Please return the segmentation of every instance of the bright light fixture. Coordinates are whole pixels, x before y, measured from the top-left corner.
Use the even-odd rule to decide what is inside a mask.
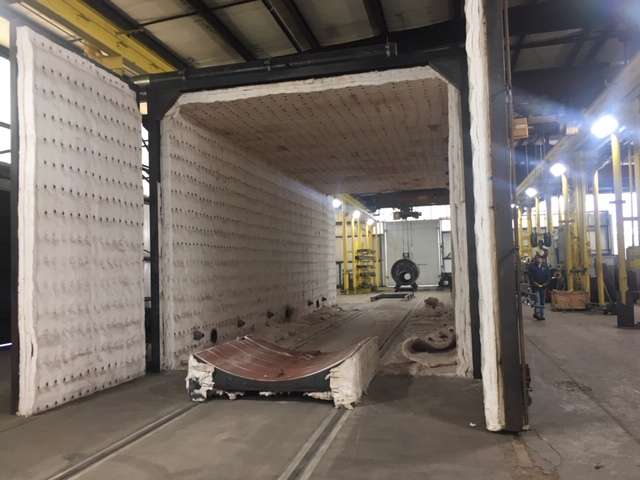
[[[374,220],[372,218],[368,218],[367,221],[367,225],[371,226],[372,225],[374,224]]]
[[[511,203],[510,207],[513,209],[518,207],[517,206],[515,203]]]
[[[567,170],[566,166],[564,164],[560,163],[554,163],[550,168],[550,172],[553,176],[558,177],[564,174]]]
[[[342,205],[342,201],[340,199],[336,198],[334,198],[332,202],[333,208],[338,208]]]
[[[530,198],[534,198],[538,193],[537,189],[533,187],[530,187],[525,190],[525,194]]]
[[[359,219],[361,215],[361,213],[358,209],[354,210],[352,214],[352,218],[355,220]]]
[[[610,114],[606,114],[597,119],[592,125],[591,129],[591,133],[596,137],[600,139],[604,139],[617,131],[619,127],[619,122],[614,116]]]

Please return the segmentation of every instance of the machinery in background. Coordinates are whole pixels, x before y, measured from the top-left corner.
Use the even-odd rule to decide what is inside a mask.
[[[404,288],[410,287],[414,292],[418,290],[417,280],[420,274],[420,271],[417,265],[410,259],[408,254],[404,253],[402,259],[398,260],[392,265],[391,272],[391,276],[396,283],[395,290],[397,292]]]
[[[417,219],[421,217],[422,213],[420,212],[414,211],[413,207],[403,207],[397,211],[393,211],[393,216],[394,220],[407,220],[408,218],[412,218]]]
[[[375,250],[367,248],[357,249],[356,262],[356,266],[359,289],[367,289],[374,290],[376,287],[375,283],[376,273],[376,254]]]

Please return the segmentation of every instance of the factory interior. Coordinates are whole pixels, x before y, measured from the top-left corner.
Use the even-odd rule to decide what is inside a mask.
[[[640,3],[628,0],[27,0],[0,3],[0,334],[0,480],[127,479],[485,479],[640,479],[640,59]]]

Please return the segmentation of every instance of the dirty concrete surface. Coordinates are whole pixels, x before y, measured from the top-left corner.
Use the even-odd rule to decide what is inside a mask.
[[[484,431],[481,382],[444,375],[408,375],[409,371],[380,371],[363,403],[347,416],[306,479],[385,479],[402,474],[402,478],[459,479],[639,479],[640,475],[639,435],[640,423],[640,362],[635,361],[640,332],[616,330],[614,318],[600,315],[549,313],[547,322],[534,322],[527,311],[524,316],[528,358],[533,374],[531,430],[520,435],[494,434]],[[82,479],[109,479],[119,477],[137,479],[211,479],[211,471],[220,479],[277,478],[290,467],[301,448],[335,410],[325,402],[295,397],[265,398],[252,397],[236,401],[217,400],[191,408],[161,428],[141,438],[74,477]],[[0,479],[44,479],[84,459],[168,413],[190,406],[183,384],[184,372],[149,376],[27,420],[0,414]],[[322,309],[312,318],[298,319],[287,324],[277,325],[263,335],[291,348],[338,350],[367,335],[388,336],[406,316],[407,322],[388,349],[386,358],[396,358],[398,345],[417,330],[411,323],[411,312],[423,307],[423,300],[433,292],[421,292],[410,302],[395,299],[369,302],[369,296],[341,297],[339,309]],[[418,329],[426,326],[418,317]]]

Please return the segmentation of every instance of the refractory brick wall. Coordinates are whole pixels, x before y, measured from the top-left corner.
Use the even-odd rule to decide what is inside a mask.
[[[329,198],[273,170],[253,154],[192,123],[175,111],[164,119],[162,129],[162,244],[161,287],[164,336],[164,367],[179,368],[184,366],[190,352],[210,345],[212,329],[216,331],[218,341],[249,333],[257,326],[283,319],[287,309],[299,316],[322,305],[335,303],[334,212]]]
[[[20,127],[19,222],[19,301],[20,367],[19,414],[29,415],[115,385],[144,373],[145,360],[143,270],[143,196],[140,177],[140,120],[134,94],[124,83],[90,63],[21,26],[18,30],[18,94]]]

